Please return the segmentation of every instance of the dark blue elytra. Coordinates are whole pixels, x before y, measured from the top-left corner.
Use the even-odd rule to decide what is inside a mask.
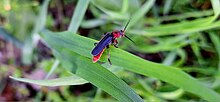
[[[91,53],[93,56],[97,56],[104,48],[110,44],[113,38],[114,37],[110,34],[112,33],[106,33],[104,37],[102,38],[100,42],[98,42],[98,43],[92,51]]]

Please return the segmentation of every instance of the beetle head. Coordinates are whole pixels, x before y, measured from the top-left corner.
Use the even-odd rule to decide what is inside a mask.
[[[117,30],[112,32],[114,38],[118,38],[125,37],[135,44],[136,43],[127,36],[125,34],[126,29],[130,21],[130,18],[129,20],[125,26],[123,30],[118,30],[120,31]]]
[[[124,31],[122,30],[118,31],[118,30],[112,32],[114,38],[120,38],[124,36]]]
[[[129,23],[130,23],[131,17],[125,26],[123,30],[120,30],[120,35],[123,37],[125,37],[135,44],[135,42],[127,36],[125,34],[126,29]]]
[[[130,21],[130,18],[129,20],[126,24],[123,30],[117,30],[112,32],[114,33],[112,33],[114,38],[120,38],[125,36],[125,32],[128,25]]]

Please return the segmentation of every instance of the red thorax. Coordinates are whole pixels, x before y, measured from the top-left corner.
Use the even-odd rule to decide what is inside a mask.
[[[120,30],[121,31],[113,31],[112,33],[114,38],[119,38],[124,36],[124,31]]]

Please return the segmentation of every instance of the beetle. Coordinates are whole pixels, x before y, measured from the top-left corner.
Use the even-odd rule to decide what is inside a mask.
[[[92,61],[95,63],[96,62],[99,60],[105,49],[108,49],[111,44],[115,47],[118,48],[117,44],[118,45],[117,37],[118,38],[125,37],[131,41],[135,44],[133,40],[132,40],[127,36],[125,34],[126,29],[130,21],[130,18],[129,20],[126,24],[123,30],[116,30],[112,32],[108,32],[104,34],[103,38],[97,43],[94,43],[95,47],[92,49],[91,53],[93,57]],[[108,50],[108,61],[110,65],[112,64],[110,60],[110,53]]]

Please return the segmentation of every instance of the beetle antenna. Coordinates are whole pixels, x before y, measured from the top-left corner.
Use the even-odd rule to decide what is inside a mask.
[[[131,18],[129,18],[129,20],[125,26],[123,31],[125,31],[127,27],[130,22]],[[129,36],[124,35],[124,36],[136,45],[136,44],[133,40],[128,37]]]
[[[133,40],[128,37],[129,36],[124,35],[124,36],[136,45],[136,44]]]
[[[131,18],[129,18],[129,20],[125,26],[123,31],[125,31],[127,27],[130,22]]]

